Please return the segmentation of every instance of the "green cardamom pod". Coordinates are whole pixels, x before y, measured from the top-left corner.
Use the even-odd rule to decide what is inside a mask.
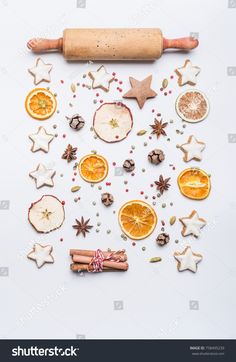
[[[168,81],[169,80],[165,79],[162,81],[162,86],[164,90],[168,85]]]
[[[139,136],[143,136],[142,135],[146,134],[147,131],[145,130],[141,130],[137,132],[138,137]]]
[[[176,219],[176,217],[174,216],[172,216],[169,221],[170,225],[173,225],[175,223]]]
[[[79,191],[81,187],[79,186],[74,186],[71,188],[71,192],[75,192]]]
[[[151,263],[160,262],[162,260],[161,257],[154,257],[150,259],[149,262]]]
[[[74,94],[76,91],[76,86],[73,82],[71,85],[71,90]]]

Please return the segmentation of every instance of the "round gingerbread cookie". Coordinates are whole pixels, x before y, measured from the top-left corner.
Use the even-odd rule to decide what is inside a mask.
[[[209,112],[209,102],[206,96],[201,91],[193,89],[189,90],[188,90],[183,93],[179,95],[176,101],[176,111],[177,113],[184,121],[192,123],[200,122],[206,118]]]
[[[93,127],[95,132],[99,138],[106,142],[111,143],[118,142],[126,138],[130,132],[133,126],[133,119],[132,114],[130,110],[127,106],[122,103],[117,103],[105,103],[98,108],[94,115],[93,122]]]

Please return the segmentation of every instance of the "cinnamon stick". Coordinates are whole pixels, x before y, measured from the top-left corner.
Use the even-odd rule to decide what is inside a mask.
[[[91,250],[84,250],[76,249],[72,249],[70,250],[70,254],[73,258],[73,255],[77,255],[90,257],[94,257],[95,255],[95,251]],[[127,260],[127,256],[124,252],[120,251],[120,252],[113,255],[112,258],[115,260],[121,260],[119,261],[124,262]],[[106,251],[102,251],[104,257],[108,257],[111,253],[115,253],[115,251],[109,251],[111,252]]]
[[[128,263],[126,262],[120,262],[104,260],[103,265],[105,267],[107,267],[120,270],[124,270],[124,271],[128,270]],[[84,264],[88,264],[92,261],[92,257],[83,256],[81,255],[73,255],[72,258],[73,262],[78,263]]]
[[[73,272],[84,271],[88,271],[88,264],[73,263],[70,267]],[[107,267],[105,267],[104,266],[103,271],[114,271],[112,272],[119,271],[123,271],[121,270],[115,269]]]

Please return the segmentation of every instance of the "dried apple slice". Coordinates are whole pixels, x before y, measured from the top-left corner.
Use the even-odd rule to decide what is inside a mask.
[[[130,132],[133,126],[133,118],[130,110],[127,106],[122,103],[118,102],[112,103],[105,103],[98,108],[94,115],[93,124],[94,130],[98,137],[104,141],[110,143],[118,142],[126,138]]]
[[[44,195],[41,199],[31,204],[28,213],[28,220],[38,233],[47,233],[54,230],[59,228],[63,224],[65,217],[64,207],[61,201],[56,197],[52,195]]]

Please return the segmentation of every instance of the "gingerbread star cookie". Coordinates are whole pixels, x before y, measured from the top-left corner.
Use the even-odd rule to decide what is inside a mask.
[[[183,225],[182,234],[184,236],[192,235],[196,237],[199,237],[201,232],[201,230],[206,224],[206,220],[202,218],[199,218],[198,214],[194,209],[188,217],[184,217],[179,219]]]
[[[193,66],[190,60],[186,60],[183,67],[175,69],[175,71],[178,76],[178,82],[179,86],[182,86],[186,84],[193,85],[191,86],[196,85],[197,81],[196,78],[199,73],[201,69],[199,67],[195,66]]]
[[[123,94],[123,98],[136,98],[137,101],[140,108],[141,109],[142,109],[147,99],[155,97],[157,94],[155,91],[150,88],[151,87],[152,75],[149,76],[141,81],[139,81],[132,77],[129,77],[130,83],[132,88],[124,95]]]
[[[40,163],[37,167],[36,170],[32,171],[29,175],[34,179],[36,184],[36,188],[39,188],[43,186],[54,186],[53,178],[56,172],[54,171],[56,170],[46,168],[43,164]]]
[[[49,245],[44,246],[40,244],[36,243],[36,245],[35,243],[33,249],[27,256],[28,258],[35,261],[38,268],[40,268],[46,263],[53,263],[54,261],[54,259],[52,255],[51,254],[53,250],[53,247]]]
[[[187,162],[194,159],[194,160],[201,161],[202,159],[202,152],[205,148],[205,143],[203,142],[198,141],[193,135],[191,135],[188,140],[187,143],[181,145],[180,148],[184,153],[183,161]]]
[[[90,71],[88,74],[93,81],[92,83],[92,87],[93,89],[100,88],[107,92],[108,92],[110,87],[110,83],[113,81],[114,77],[108,73],[107,73],[105,68],[103,65],[96,71]]]
[[[36,65],[28,70],[34,77],[34,84],[36,85],[43,81],[49,82],[51,81],[50,74],[51,71],[53,66],[51,65],[53,64],[45,64],[41,58],[38,58],[36,61]]]
[[[191,248],[192,247],[188,246],[181,252],[178,252],[178,251],[174,253],[174,256],[177,261],[177,267],[178,271],[190,270],[191,271],[195,273],[197,270],[197,265],[202,259],[203,258],[201,254],[196,253],[192,252]]]
[[[53,134],[48,134],[45,129],[45,128],[40,126],[37,133],[29,135],[29,137],[33,142],[33,144],[31,150],[33,152],[37,152],[35,151],[41,150],[47,153],[49,150],[49,145],[52,140],[53,140],[54,136]]]

